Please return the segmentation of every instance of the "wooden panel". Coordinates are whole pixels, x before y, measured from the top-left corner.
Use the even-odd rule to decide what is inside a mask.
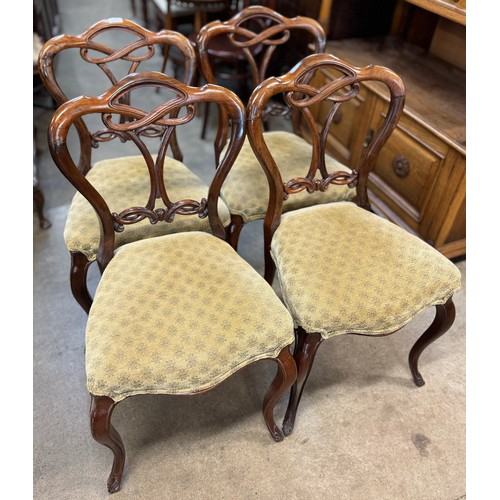
[[[443,18],[441,18],[436,28],[429,52],[435,56],[465,71],[466,69],[466,27]]]
[[[466,26],[466,0],[460,0],[456,1],[450,0],[405,0],[410,3],[418,6],[424,9]]]
[[[377,40],[349,39],[351,40],[333,41],[327,43],[327,51],[358,66],[377,64],[391,68],[402,77],[406,88],[406,111],[431,132],[465,155],[466,131],[465,127],[466,117],[466,77],[465,72],[420,51],[393,43],[389,40]],[[380,95],[385,95],[376,86],[369,87]]]

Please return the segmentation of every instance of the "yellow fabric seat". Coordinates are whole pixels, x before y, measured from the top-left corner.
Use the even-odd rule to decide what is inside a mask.
[[[240,215],[245,223],[255,220],[264,218],[268,207],[269,191],[267,178],[253,151],[247,138],[221,190],[221,196],[230,210],[231,214]],[[295,134],[284,131],[274,131],[264,133],[264,138],[269,149],[285,182],[295,177],[304,177],[312,157],[312,146],[303,139]],[[330,185],[326,192],[309,194],[305,191],[291,196],[283,203],[283,212],[289,211],[321,203],[327,203],[350,200],[355,194],[355,190],[346,186]],[[352,172],[349,168],[326,154],[325,159],[327,169],[330,173],[334,171],[340,171]]]
[[[306,208],[283,215],[281,223],[273,236],[271,254],[276,266],[283,297],[296,325],[311,333],[320,333],[323,339],[346,333],[377,334],[391,333],[402,327],[426,307],[445,303],[461,287],[461,275],[456,266],[428,244],[392,223],[349,202],[342,202]]]
[[[88,172],[87,177],[92,184],[106,200],[112,212],[118,212],[132,206],[145,206],[149,196],[150,180],[143,156],[130,156],[122,158],[104,160],[95,164],[93,168]],[[100,231],[98,219],[93,208],[78,191],[72,201],[67,218],[64,234],[66,245],[70,252],[81,252],[91,261],[95,260],[99,243]],[[137,240],[185,231],[211,231],[208,219],[177,214],[172,222],[159,222],[153,226],[147,219],[141,222],[125,226],[124,232],[116,233],[116,247]],[[208,195],[208,186],[182,163],[170,157],[165,157],[165,178],[169,180],[168,192],[171,202],[183,199],[193,199],[199,201]],[[230,213],[221,199],[219,205],[219,213],[223,223],[226,227],[230,221]]]
[[[136,394],[187,394],[205,390],[216,385],[241,368],[260,359],[275,357],[294,340],[292,318],[276,294],[263,278],[225,242],[204,232],[189,232],[138,241],[121,247],[108,265],[98,286],[89,315],[86,334],[86,361],[88,390],[92,395],[107,396],[117,401]]]

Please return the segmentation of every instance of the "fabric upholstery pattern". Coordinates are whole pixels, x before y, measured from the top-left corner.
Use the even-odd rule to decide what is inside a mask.
[[[104,160],[95,164],[86,177],[105,199],[112,212],[119,212],[133,206],[145,206],[149,196],[150,180],[144,159],[141,155],[122,158]],[[93,208],[78,191],[72,201],[69,211],[64,232],[65,243],[70,252],[82,252],[90,262],[95,260],[100,238],[100,228],[97,216]],[[137,223],[125,226],[124,232],[116,233],[116,247],[130,242],[146,238],[187,231],[202,231],[211,232],[208,218],[201,219],[196,215],[181,215],[177,214],[172,222],[159,222],[153,225],[147,219]],[[168,156],[165,160],[165,177],[168,181],[167,192],[170,200],[174,202],[183,199],[193,199],[199,201],[208,196],[208,186],[182,163]],[[230,215],[225,203],[219,200],[219,216],[226,227],[230,222]]]
[[[221,190],[221,195],[232,214],[240,215],[245,223],[250,221],[264,218],[268,207],[269,195],[268,180],[254,153],[247,138],[232,168],[227,177]],[[284,131],[274,131],[263,133],[266,143],[279,169],[284,183],[295,177],[306,177],[312,154],[312,146],[300,137],[292,133]],[[330,185],[325,193],[314,193],[310,194],[305,191],[291,195],[283,204],[283,212],[289,211],[321,203],[326,203],[350,200],[355,196],[355,189],[351,189],[346,185]],[[338,171],[352,172],[349,168],[326,154],[325,159],[326,166],[329,172]]]
[[[276,265],[284,301],[292,315],[296,326],[300,326],[310,333],[317,332],[325,338],[347,333],[374,334],[389,334],[402,327],[426,307],[445,303],[461,286],[461,276],[457,267],[448,259],[422,240],[390,222],[349,202],[315,206],[284,214],[281,223],[273,236],[271,253]]]
[[[274,291],[262,277],[225,242],[204,232],[189,232],[138,241],[121,247],[106,268],[98,285],[89,315],[86,333],[86,365],[88,390],[95,395],[106,395],[117,401],[136,394],[189,394],[205,390],[216,385],[241,368],[257,360],[276,357],[280,351],[294,341],[292,317]]]

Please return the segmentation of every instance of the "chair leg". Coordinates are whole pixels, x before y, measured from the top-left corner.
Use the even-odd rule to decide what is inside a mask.
[[[296,341],[294,351],[294,357],[298,371],[297,380],[291,389],[289,401],[283,424],[283,432],[285,436],[290,435],[293,430],[297,411],[303,390],[311,370],[317,350],[323,339],[319,333],[307,333],[301,328],[296,328]]]
[[[35,206],[39,220],[39,224],[42,229],[47,229],[51,227],[52,223],[45,217],[43,209],[44,204],[45,200],[43,193],[39,187],[34,187],[33,194],[33,198]]]
[[[425,382],[418,370],[418,361],[421,354],[427,346],[443,335],[453,324],[455,317],[455,307],[451,297],[444,305],[437,305],[435,318],[429,327],[416,342],[409,353],[409,363],[414,382],[419,387],[423,386]]]
[[[272,235],[270,230],[264,222],[263,238],[264,240],[264,278],[272,287],[273,283],[276,269],[276,266],[271,256],[271,249]]]
[[[114,457],[112,468],[107,482],[108,492],[113,493],[119,491],[121,484],[125,462],[125,451],[123,443],[120,436],[111,423],[111,416],[116,403],[110,398],[106,396],[97,396],[91,395],[92,399],[91,402],[90,423],[92,435],[96,441],[112,450]]]
[[[86,313],[89,313],[92,303],[92,299],[87,287],[87,279],[88,269],[91,263],[83,253],[77,252],[71,252],[70,284],[73,296]]]
[[[244,224],[243,218],[241,216],[231,214],[231,222],[227,230],[227,234],[226,241],[233,247],[235,251],[237,251],[238,243],[240,234]]]
[[[210,108],[210,104],[207,100],[207,102],[205,102],[204,111],[203,122],[202,126],[201,139],[205,139],[206,135],[206,129],[207,131],[209,112]]]
[[[263,403],[263,412],[265,421],[273,439],[277,442],[283,441],[284,437],[281,431],[276,424],[274,418],[273,414],[276,403],[280,398],[292,385],[295,381],[297,376],[297,369],[293,358],[288,347],[283,349],[275,360],[278,365],[278,370],[276,376],[266,394]]]

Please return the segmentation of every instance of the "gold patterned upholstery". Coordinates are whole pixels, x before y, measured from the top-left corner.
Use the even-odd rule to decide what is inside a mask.
[[[277,272],[284,300],[294,319],[295,324],[308,332],[318,332],[324,338],[347,333],[378,334],[391,333],[405,325],[419,312],[429,306],[445,303],[462,286],[460,273],[454,264],[426,243],[392,223],[349,202],[345,202],[306,208],[283,215],[282,221],[273,238],[271,253],[277,267]]]
[[[187,394],[204,390],[214,386],[241,368],[260,359],[274,357],[294,340],[292,318],[273,290],[255,270],[239,256],[226,242],[204,232],[189,232],[138,241],[121,247],[105,270],[98,286],[89,316],[86,334],[86,358],[88,389],[91,394],[108,396],[117,402],[133,394]]]
[[[145,162],[142,156],[131,156],[122,158],[106,160],[96,163],[86,176],[104,198],[112,211],[118,213],[122,210],[131,206],[144,206],[149,197],[150,181]],[[81,252],[91,261],[95,260],[99,243],[100,233],[98,219],[93,208],[81,194],[77,192],[71,204],[66,223],[64,237],[69,252]],[[186,231],[211,231],[208,218],[200,219],[199,217],[176,215],[172,222],[160,222],[152,226],[147,219],[139,223],[127,226],[123,232],[116,234],[116,246],[145,238]],[[165,178],[169,181],[168,192],[172,201],[191,198],[198,201],[207,197],[208,186],[182,163],[167,156],[165,160]],[[219,214],[224,225],[228,225],[230,221],[229,212],[222,199],[219,203]]]
[[[221,190],[221,195],[232,214],[240,215],[245,223],[265,217],[268,205],[269,191],[267,178],[255,155],[247,139]],[[303,139],[295,134],[283,131],[264,132],[264,138],[269,149],[285,182],[295,177],[304,177],[311,159],[312,146]],[[326,193],[318,193],[309,194],[305,191],[289,197],[283,204],[283,211],[285,212],[320,203],[326,203],[349,200],[355,195],[355,190],[346,186],[331,185]],[[325,156],[326,168],[330,172],[341,170],[351,172],[349,168],[329,156]]]

